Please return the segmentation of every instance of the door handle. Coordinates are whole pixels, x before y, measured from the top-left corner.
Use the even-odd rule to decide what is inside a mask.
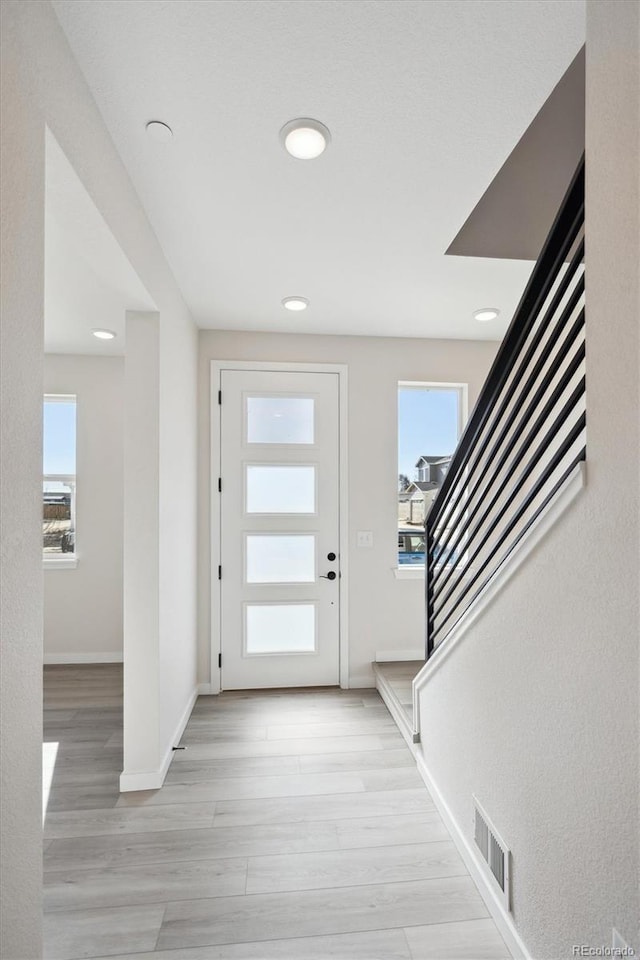
[[[325,579],[332,581],[336,579],[337,575],[335,571],[331,571],[326,575],[320,575],[320,578]]]

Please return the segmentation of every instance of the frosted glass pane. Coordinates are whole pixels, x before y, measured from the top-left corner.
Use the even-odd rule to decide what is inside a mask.
[[[246,578],[248,583],[302,583],[315,581],[315,536],[249,535],[246,538],[246,557],[247,569]]]
[[[246,470],[246,513],[311,514],[315,512],[315,466],[293,466],[247,465]]]
[[[293,653],[307,653],[315,651],[315,604],[270,604],[266,605],[246,605],[246,654]]]
[[[314,444],[314,400],[310,398],[272,397],[248,397],[247,402],[247,443],[284,444]]]

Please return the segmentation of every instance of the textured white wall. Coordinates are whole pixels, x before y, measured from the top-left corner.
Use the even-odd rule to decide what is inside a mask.
[[[423,584],[421,580],[396,580],[392,568],[397,564],[397,387],[399,379],[468,383],[470,407],[474,403],[498,347],[492,342],[428,340],[200,331],[200,535],[199,596],[201,621],[199,679],[208,682],[210,667],[210,581],[209,504],[210,411],[209,406],[210,360],[217,359],[347,364],[349,369],[348,424],[349,468],[349,582],[350,680],[353,685],[374,686],[371,664],[378,650],[424,648]],[[373,530],[374,549],[357,549],[356,530]]]
[[[77,394],[77,446],[76,548],[79,560],[76,569],[45,566],[44,645],[45,662],[71,661],[75,654],[82,661],[122,658],[123,604],[122,586],[123,566],[123,447],[124,363],[123,358],[49,354],[45,357],[44,393]]]
[[[588,442],[587,487],[426,685],[420,698],[423,755],[428,768],[466,837],[473,843],[471,794],[475,792],[513,852],[513,916],[523,940],[536,960],[571,957],[572,945],[611,946],[612,926],[640,953],[638,886],[638,400],[639,220],[638,197],[638,4],[601,0],[587,4],[587,386]]]
[[[2,4],[2,154],[3,172],[2,213],[3,241],[2,441],[3,488],[12,492],[3,502],[2,772],[2,866],[7,899],[2,912],[3,956],[32,959],[40,955],[41,815],[40,797],[41,767],[42,568],[41,549],[41,426],[43,339],[44,156],[45,124],[49,127],[148,292],[160,315],[160,397],[159,566],[164,592],[159,608],[166,615],[158,642],[158,660],[163,694],[161,733],[169,741],[158,745],[159,763],[196,684],[196,635],[197,333],[156,238],[48,1],[5,0]],[[176,489],[186,505],[179,523],[175,515]]]
[[[1,222],[0,433],[1,530],[0,679],[0,881],[2,889],[2,909],[0,913],[0,956],[28,960],[41,956],[41,900],[42,642],[41,441],[44,274],[44,126],[30,103],[21,48],[21,25],[14,20],[15,4],[1,4],[0,19],[1,49]]]

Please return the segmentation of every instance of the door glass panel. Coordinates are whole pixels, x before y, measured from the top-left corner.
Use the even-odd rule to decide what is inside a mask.
[[[315,466],[263,465],[246,465],[246,512],[250,514],[315,514],[316,487]]]
[[[246,535],[246,583],[298,583],[315,582],[315,536],[297,535],[292,536],[276,535]]]
[[[310,398],[278,397],[247,397],[247,442],[269,444],[314,444],[314,400]]]
[[[247,655],[266,654],[280,654],[310,653],[315,651],[316,643],[316,624],[315,605],[311,603],[305,604],[246,604],[246,620],[245,647]]]

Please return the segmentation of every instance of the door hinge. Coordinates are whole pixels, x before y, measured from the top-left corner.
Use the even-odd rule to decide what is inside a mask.
[[[219,653],[218,658],[218,667],[221,668],[222,666],[222,655],[223,654]]]
[[[220,564],[218,567],[218,579],[221,580],[222,576],[222,567]]]
[[[220,389],[218,392],[218,404],[221,405],[222,403],[222,392]]]
[[[220,478],[218,478],[218,492],[222,493],[222,479]]]

